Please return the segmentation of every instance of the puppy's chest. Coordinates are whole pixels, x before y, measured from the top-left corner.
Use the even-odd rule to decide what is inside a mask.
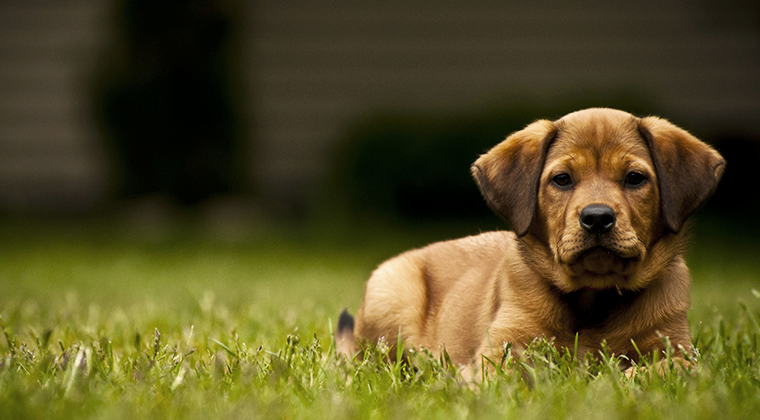
[[[567,316],[568,327],[574,332],[603,329],[613,323],[618,323],[622,317],[626,317],[628,312],[639,293],[627,291],[619,291],[615,289],[603,290],[584,289],[563,295]]]

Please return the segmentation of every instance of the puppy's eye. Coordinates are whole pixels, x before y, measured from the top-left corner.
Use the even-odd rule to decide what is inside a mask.
[[[560,173],[552,178],[552,183],[556,186],[562,189],[566,189],[572,187],[573,181],[569,174],[565,173]]]
[[[647,180],[646,176],[638,172],[631,172],[626,175],[625,181],[625,185],[628,187],[634,187],[632,188],[638,187],[644,184]]]

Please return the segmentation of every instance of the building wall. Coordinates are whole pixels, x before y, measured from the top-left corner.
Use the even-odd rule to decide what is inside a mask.
[[[295,1],[259,2],[251,19],[248,58],[257,137],[260,141],[258,175],[273,193],[310,190],[309,180],[318,179],[328,161],[330,148],[348,122],[381,108],[403,108],[429,110],[457,107],[465,109],[502,101],[538,100],[549,101],[584,92],[626,89],[654,99],[671,119],[689,128],[703,132],[729,125],[757,131],[756,116],[760,114],[760,38],[757,13],[726,3],[712,7],[675,0],[635,2],[584,1],[563,3],[538,1],[416,2],[390,0],[358,2],[343,1],[321,2]]]
[[[329,162],[330,151],[349,123],[382,109],[437,110],[476,108],[483,105],[525,99],[549,101],[586,91],[627,89],[653,98],[669,118],[694,131],[706,133],[731,127],[758,134],[757,116],[760,112],[760,33],[757,7],[737,2],[697,3],[675,0],[635,2],[578,1],[559,6],[546,2],[450,2],[377,0],[363,1],[258,1],[243,10],[240,55],[246,89],[250,175],[264,198],[298,202],[313,194]],[[93,0],[15,0],[0,3],[0,209],[30,210],[42,208],[91,209],[108,196],[109,174],[105,150],[91,114],[89,91],[92,72],[107,39],[113,35],[113,3]]]
[[[51,209],[65,211],[81,211],[91,209],[105,198],[107,186],[107,175],[104,153],[91,117],[88,90],[88,82],[96,57],[107,34],[108,8],[98,1],[19,1],[3,1],[0,5],[0,209],[23,210]]]

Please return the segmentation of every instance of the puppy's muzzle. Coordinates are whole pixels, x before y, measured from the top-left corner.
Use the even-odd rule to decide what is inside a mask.
[[[609,231],[616,225],[616,214],[612,208],[603,204],[591,204],[583,209],[580,214],[579,221],[584,230],[591,234],[600,235]]]

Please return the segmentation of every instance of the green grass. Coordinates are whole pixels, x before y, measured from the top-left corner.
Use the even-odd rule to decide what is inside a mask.
[[[455,368],[422,352],[412,353],[411,364],[382,362],[381,349],[373,349],[361,364],[340,363],[333,354],[331,332],[339,311],[348,306],[354,313],[361,300],[364,281],[378,262],[404,249],[463,233],[455,230],[444,234],[432,230],[369,229],[359,234],[337,234],[301,227],[251,228],[229,239],[199,229],[175,229],[156,237],[138,229],[100,223],[22,224],[0,226],[0,312],[4,337],[0,337],[0,419],[39,418],[463,418],[577,419],[757,418],[760,408],[760,353],[758,349],[760,302],[760,265],[753,243],[726,237],[710,227],[699,229],[689,259],[694,279],[690,319],[699,361],[693,370],[625,379],[616,367],[614,355],[581,361],[540,341],[528,352],[533,386],[528,385],[514,359],[506,360],[510,368],[475,386],[460,386]]]

